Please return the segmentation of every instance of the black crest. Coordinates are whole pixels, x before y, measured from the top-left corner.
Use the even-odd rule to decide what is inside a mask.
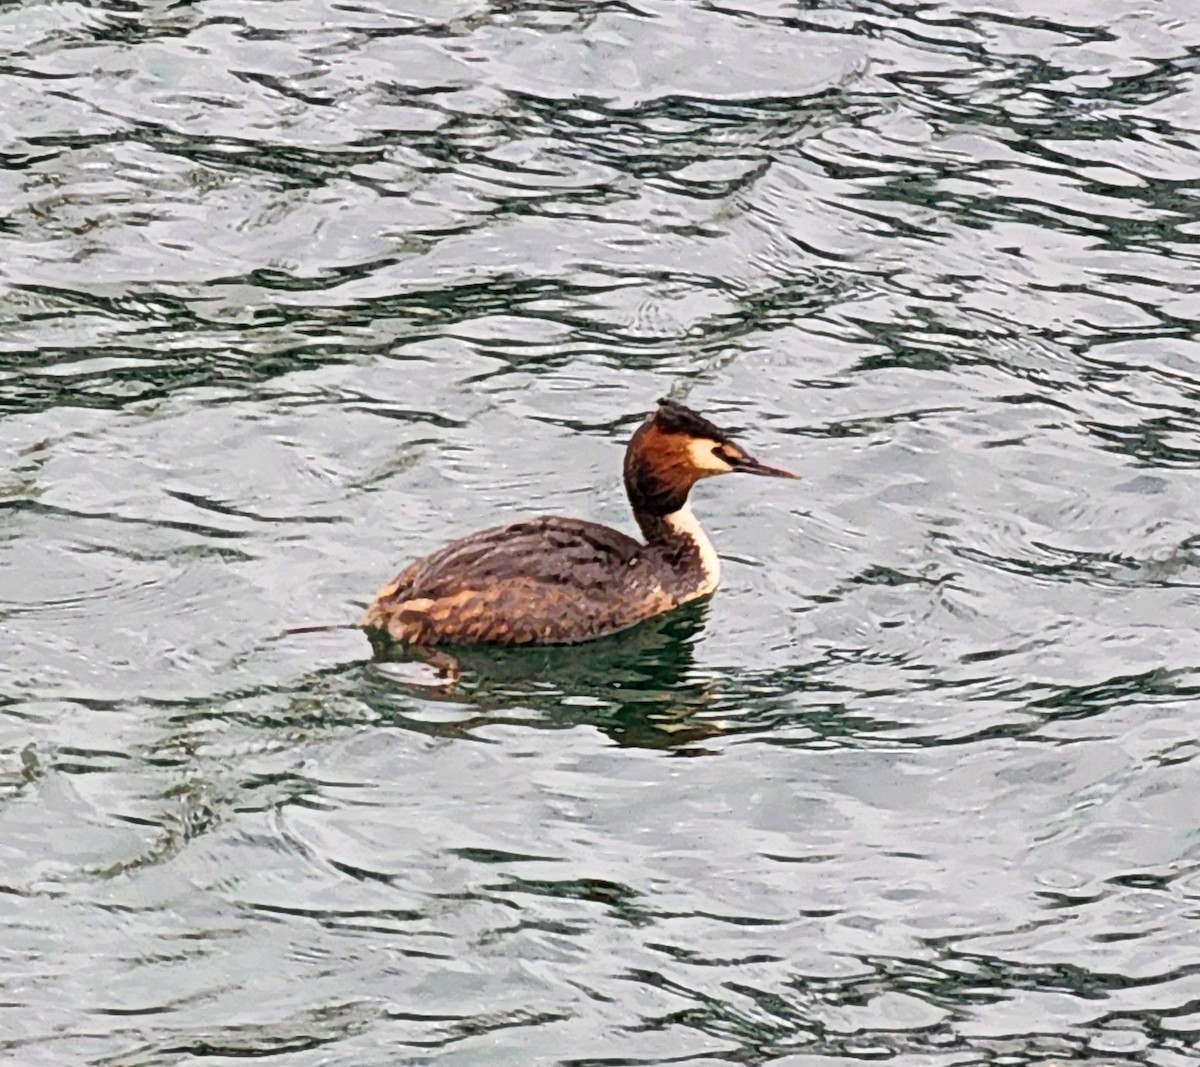
[[[728,443],[732,440],[728,434],[690,408],[667,398],[660,398],[657,402],[659,406],[653,417],[654,423],[663,431],[669,433],[679,433],[699,438],[709,438],[720,443]]]

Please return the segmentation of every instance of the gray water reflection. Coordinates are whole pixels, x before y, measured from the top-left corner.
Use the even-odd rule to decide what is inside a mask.
[[[733,2],[332,4],[321,0],[26,3],[0,9],[0,443],[0,1059],[17,1064],[332,1063],[886,1063],[1195,1062],[1200,1039],[1195,728],[1200,267],[1200,20],[1192,2],[930,4]],[[695,502],[724,555],[725,586],[710,605],[593,647],[466,657],[461,684],[443,688],[346,631],[278,637],[287,627],[346,621],[401,561],[479,525],[551,510],[625,525],[619,449],[642,412],[663,392],[694,403],[805,478],[793,486],[705,485]]]

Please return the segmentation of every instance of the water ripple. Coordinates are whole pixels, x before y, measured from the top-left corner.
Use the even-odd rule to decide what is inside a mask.
[[[772,0],[509,3],[439,0],[406,10],[366,2],[14,4],[0,14],[8,140],[0,150],[0,573],[0,855],[4,958],[0,1049],[24,1063],[167,1063],[272,1056],[295,1062],[799,1063],[817,1057],[915,1063],[1188,1059],[1196,1032],[1197,970],[1188,955],[1200,878],[1194,827],[1197,400],[1197,55],[1200,27],[1191,3],[927,6],[868,0],[805,9]],[[345,623],[400,562],[474,527],[551,510],[626,524],[620,447],[647,404],[663,393],[697,404],[761,454],[801,470],[795,486],[703,485],[695,499],[725,557],[724,589],[711,603],[592,647],[465,655],[454,686],[404,657],[379,659],[355,631],[287,634],[292,626]]]

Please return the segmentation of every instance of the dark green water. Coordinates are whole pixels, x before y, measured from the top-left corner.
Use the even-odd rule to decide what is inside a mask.
[[[828,1064],[862,1060],[916,1067],[1073,1061],[1175,1067],[1200,1061],[1200,553],[1200,9],[1193,1],[943,4],[648,1],[588,3],[97,0],[0,6],[0,1061],[33,1065],[473,1065]],[[693,503],[724,555],[724,587],[708,606],[584,649],[473,656],[458,688],[414,688],[412,666],[374,661],[362,635],[344,630],[277,639],[284,627],[349,620],[406,559],[480,526],[547,510],[629,526],[619,475],[623,441],[662,393],[700,407],[764,460],[800,470],[797,484],[733,478],[699,488]]]

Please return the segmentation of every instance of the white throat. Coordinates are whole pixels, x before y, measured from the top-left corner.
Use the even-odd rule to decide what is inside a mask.
[[[682,508],[664,517],[666,523],[675,533],[691,540],[696,546],[704,576],[703,586],[695,593],[695,597],[706,596],[716,590],[720,580],[720,562],[716,550],[694,515],[689,505],[685,504]]]

